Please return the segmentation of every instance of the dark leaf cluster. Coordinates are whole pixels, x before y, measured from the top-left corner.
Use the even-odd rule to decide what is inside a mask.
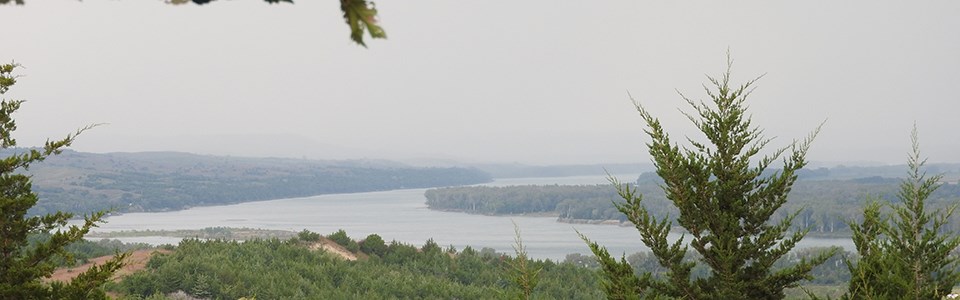
[[[364,33],[368,33],[371,38],[385,39],[387,37],[385,31],[379,24],[377,12],[374,2],[363,0],[340,0],[341,8],[344,20],[347,24],[351,32],[350,37],[356,43],[362,46],[366,47],[363,37]],[[191,3],[198,5],[206,5],[215,0],[165,0],[166,4],[179,5]],[[266,3],[275,4],[283,2],[292,4],[294,0],[264,0]],[[19,5],[25,5],[25,0],[14,0],[12,3]],[[0,0],[0,5],[6,4],[10,4],[11,0]]]

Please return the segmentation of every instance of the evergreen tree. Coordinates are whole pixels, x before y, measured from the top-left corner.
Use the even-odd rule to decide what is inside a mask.
[[[652,139],[648,146],[667,198],[678,208],[677,223],[687,230],[682,239],[670,243],[667,238],[673,224],[669,216],[658,218],[650,213],[634,187],[611,180],[626,203],[614,203],[636,227],[644,243],[667,271],[663,276],[654,276],[648,272],[636,277],[625,258],[617,261],[602,247],[585,239],[601,264],[605,280],[604,287],[610,299],[660,298],[706,299],[781,299],[785,288],[797,286],[798,281],[809,278],[811,269],[829,258],[835,251],[828,251],[782,268],[774,268],[774,264],[792,249],[805,235],[807,231],[788,232],[797,211],[776,223],[769,222],[772,215],[784,204],[797,176],[795,172],[806,165],[805,155],[819,128],[805,139],[776,150],[767,156],[757,157],[770,140],[762,136],[761,130],[753,126],[744,103],[756,79],[733,89],[729,84],[732,62],[728,57],[728,69],[720,78],[707,77],[716,89],[705,88],[713,103],[696,102],[680,94],[696,110],[696,115],[685,114],[707,138],[709,144],[686,138],[693,148],[681,147],[673,143],[659,121],[634,99],[634,105],[647,124],[646,132]],[[706,277],[692,278],[691,271],[696,263],[687,257],[690,246],[700,255],[699,260],[711,270]],[[764,175],[770,165],[782,157],[783,167],[768,176]]]
[[[526,248],[523,244],[521,237],[519,226],[514,222],[515,236],[513,248],[515,253],[515,257],[509,260],[506,265],[507,271],[507,275],[516,285],[519,289],[519,294],[512,298],[528,300],[532,298],[533,292],[539,282],[542,268],[536,268],[532,266],[532,262],[529,258]]]
[[[0,299],[93,299],[106,297],[101,287],[122,264],[123,254],[117,254],[113,260],[84,272],[67,284],[56,282],[45,284],[40,280],[52,274],[56,266],[55,259],[69,256],[64,247],[81,239],[102,217],[104,213],[100,212],[87,216],[82,226],[66,226],[72,214],[60,212],[41,216],[27,217],[27,211],[38,202],[37,195],[31,191],[31,178],[18,172],[25,170],[33,163],[41,161],[69,146],[77,135],[87,127],[60,140],[47,142],[42,148],[21,151],[0,160],[0,246]],[[4,100],[0,104],[0,146],[4,149],[16,146],[16,142],[11,134],[17,127],[11,115],[19,108],[23,100]],[[16,64],[0,65],[0,94],[4,94],[16,82],[17,76],[13,75]],[[28,236],[36,233],[50,233],[49,239],[35,244],[28,243]]]
[[[908,159],[909,175],[901,183],[898,195],[899,203],[891,205],[890,215],[885,214],[879,202],[873,201],[864,208],[864,220],[859,224],[850,224],[855,245],[861,257],[856,263],[847,261],[848,267],[852,276],[845,299],[943,299],[960,281],[957,257],[950,253],[960,245],[960,237],[944,230],[957,205],[950,206],[944,210],[929,212],[925,209],[925,201],[940,185],[941,175],[927,177],[922,170],[925,161],[920,158],[919,145],[915,126],[911,134],[912,150]]]
[[[360,244],[360,250],[369,255],[375,255],[378,257],[382,257],[387,251],[387,246],[385,242],[380,235],[376,234],[369,234]]]

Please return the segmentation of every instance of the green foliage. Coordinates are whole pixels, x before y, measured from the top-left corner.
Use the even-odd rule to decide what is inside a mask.
[[[46,142],[43,148],[25,151],[0,159],[0,255],[0,299],[93,299],[106,297],[100,287],[122,264],[123,254],[117,254],[113,260],[84,272],[68,284],[56,282],[48,285],[41,282],[42,278],[51,275],[60,259],[72,260],[66,246],[80,240],[104,216],[102,211],[85,217],[82,225],[65,226],[73,214],[58,212],[39,216],[27,217],[27,211],[37,203],[38,197],[31,189],[31,178],[18,172],[27,169],[31,164],[42,161],[48,157],[59,153],[73,142],[75,137],[89,126],[60,140]],[[0,147],[6,149],[17,145],[12,133],[17,127],[12,115],[24,101],[3,99],[0,103]],[[0,94],[7,92],[16,81],[17,76],[13,75],[16,64],[0,65]],[[31,234],[49,234],[47,239],[30,244],[28,240]]]
[[[351,252],[357,253],[360,249],[360,248],[357,242],[353,240],[348,236],[344,230],[341,229],[336,232],[328,236],[327,238],[342,246]]]
[[[674,224],[670,218],[653,216],[644,205],[642,195],[637,193],[635,188],[621,184],[615,179],[610,179],[625,203],[615,204],[637,228],[643,242],[666,270],[664,278],[653,278],[648,272],[635,279],[625,259],[618,262],[599,246],[588,242],[600,261],[606,275],[608,298],[665,297],[692,299],[780,299],[784,297],[784,289],[797,286],[799,281],[808,278],[813,267],[827,260],[835,252],[827,251],[811,259],[803,259],[787,267],[775,269],[774,264],[786,255],[806,234],[805,230],[787,235],[797,211],[772,224],[769,220],[786,201],[787,195],[797,178],[796,172],[806,164],[805,155],[816,132],[804,140],[776,150],[767,156],[756,157],[770,141],[761,135],[761,130],[751,124],[744,102],[755,80],[736,88],[729,87],[730,66],[721,78],[707,77],[717,90],[706,89],[712,105],[682,97],[695,109],[696,115],[686,115],[705,137],[709,144],[687,137],[693,148],[681,147],[673,143],[657,119],[637,102],[635,106],[647,124],[646,132],[652,139],[648,146],[667,198],[678,208],[677,224],[686,229],[687,236],[671,243],[666,239]],[[691,246],[709,270],[707,277],[692,279],[692,271],[696,263],[685,258]],[[767,168],[789,150],[782,160],[782,169],[765,176]],[[689,238],[689,245],[684,244],[684,238]]]
[[[363,40],[363,35],[364,31],[368,32],[371,38],[386,38],[386,34],[382,27],[379,26],[377,18],[377,11],[374,6],[373,1],[369,2],[365,0],[341,0],[341,8],[345,21],[351,29],[351,39],[358,44],[367,47]]]
[[[535,269],[530,265],[530,261],[527,254],[526,249],[522,242],[519,226],[514,222],[515,236],[515,242],[513,248],[516,256],[507,263],[508,267],[507,271],[509,276],[519,288],[520,292],[518,299],[524,299],[528,300],[532,297],[534,288],[536,287],[539,281],[539,276],[542,268]]]
[[[94,241],[83,239],[65,246],[65,250],[67,254],[62,257],[56,257],[51,260],[59,267],[72,266],[79,264],[87,263],[89,259],[105,256],[112,255],[118,252],[127,252],[135,250],[152,248],[150,244],[136,243],[123,243],[119,240],[105,239]],[[31,234],[28,238],[28,245],[26,251],[39,245],[50,242],[51,235],[48,231],[35,234]]]
[[[846,285],[850,278],[849,271],[844,263],[845,260],[856,256],[856,253],[845,251],[837,251],[837,253],[824,263],[814,268],[811,273],[812,279],[805,281],[803,285]],[[633,273],[639,276],[649,273],[654,278],[665,278],[667,270],[661,266],[657,257],[650,252],[638,252],[625,257],[627,265],[633,268]],[[809,260],[818,256],[825,251],[832,251],[833,248],[813,247],[792,251],[779,260],[773,267],[778,270],[792,265],[804,259]],[[602,266],[593,255],[569,254],[563,262],[591,269],[598,269]],[[702,261],[700,256],[695,252],[690,252],[684,260],[696,263],[691,272],[691,278],[704,278],[710,275],[710,270]],[[598,251],[606,251],[602,247],[598,247]],[[628,273],[623,270],[623,274]]]
[[[351,39],[356,43],[362,46],[367,47],[363,40],[364,31],[368,32],[371,38],[378,38],[385,39],[386,35],[385,31],[378,23],[376,10],[373,2],[369,2],[365,0],[340,0],[344,19],[351,31]],[[167,0],[166,3],[176,5],[192,3],[199,5],[207,4],[215,0]],[[292,4],[294,0],[263,0],[266,2],[272,4],[283,2]],[[12,2],[20,6],[24,4],[25,0],[16,0]],[[10,0],[0,0],[0,5],[12,3]]]
[[[615,203],[623,203],[622,199],[610,202],[620,196],[607,185],[527,185],[501,187],[479,186],[467,186],[430,189],[425,192],[428,206],[432,209],[490,215],[528,214],[532,213],[557,215],[559,221],[578,223],[598,223],[610,220],[627,222],[626,216],[616,208]],[[895,201],[899,182],[897,178],[881,177],[877,175],[892,176],[888,167],[836,167],[828,169],[821,168],[811,172],[799,172],[807,169],[797,170],[798,180],[792,187],[789,200],[771,217],[771,221],[777,222],[798,211],[791,230],[809,230],[811,236],[849,237],[851,233],[846,221],[861,218],[862,200],[865,194],[876,195],[879,201]],[[680,213],[660,187],[663,182],[655,173],[643,173],[634,185],[638,193],[642,194],[645,208],[657,219]],[[960,200],[960,184],[943,185],[929,196],[928,206],[939,208],[948,206]],[[940,164],[935,166],[937,170],[951,172],[957,176],[958,165]],[[960,230],[960,218],[951,218],[945,229]],[[779,169],[768,169],[767,174],[772,174]]]
[[[623,256],[619,262],[613,259],[606,249],[594,242],[589,241],[586,236],[580,234],[581,238],[586,242],[591,250],[596,256],[596,258],[602,268],[601,276],[603,277],[601,284],[608,299],[639,299],[646,291],[639,278],[635,275],[633,269]],[[649,279],[652,275],[648,272],[642,275],[646,281],[645,283],[649,284]],[[653,294],[648,294],[648,296],[653,296]]]
[[[495,254],[483,254],[468,247],[459,253],[449,253],[430,250],[419,251],[413,246],[394,242],[389,246],[381,259],[346,261],[319,251],[312,251],[299,243],[272,239],[242,242],[186,240],[172,253],[154,256],[145,270],[132,274],[114,287],[117,292],[133,297],[147,297],[184,291],[194,296],[203,295],[211,299],[236,299],[255,295],[259,299],[503,299],[511,283],[502,275],[511,258]],[[570,264],[558,264],[548,261],[528,261],[530,268],[541,269],[540,282],[531,294],[533,299],[595,299],[602,296],[590,271]]]
[[[299,232],[297,236],[299,240],[307,242],[319,242],[321,237],[319,233],[312,232],[308,230],[304,229],[303,231]]]
[[[360,250],[366,254],[375,255],[381,258],[387,251],[387,246],[384,240],[379,235],[375,234],[369,234],[364,240],[360,242]]]
[[[499,187],[479,186],[450,187],[426,190],[425,195],[428,206],[432,209],[458,211],[481,214],[517,214],[549,212],[558,214],[560,219],[626,219],[609,201],[618,195],[606,185],[527,185]]]
[[[431,238],[426,241],[421,249],[422,252],[428,255],[438,255],[442,253],[443,253],[443,251],[439,245]]]
[[[392,264],[404,264],[417,257],[418,250],[415,246],[401,243],[393,240],[387,248],[387,252],[383,256],[383,261]]]
[[[911,134],[912,152],[908,158],[909,176],[901,182],[898,198],[901,202],[890,205],[890,213],[883,212],[883,205],[875,201],[870,202],[864,209],[862,223],[850,225],[854,233],[853,239],[860,256],[860,260],[847,262],[852,278],[849,283],[848,293],[843,297],[849,299],[940,299],[951,293],[953,287],[960,283],[957,256],[951,253],[960,245],[960,237],[944,229],[958,204],[953,205],[943,210],[928,211],[925,207],[927,200],[940,185],[941,175],[927,177],[922,169],[925,163],[920,154],[916,126]]]

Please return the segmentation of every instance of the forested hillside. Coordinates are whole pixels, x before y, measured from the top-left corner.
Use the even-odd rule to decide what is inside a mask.
[[[299,159],[264,158],[240,158],[165,152],[147,153],[121,153],[99,154],[66,151],[61,155],[53,157],[33,167],[28,171],[33,175],[34,189],[41,199],[30,213],[41,214],[59,211],[82,213],[112,208],[119,212],[160,211],[182,209],[195,206],[228,204],[252,201],[323,194],[377,191],[407,188],[420,188],[483,183],[491,180],[489,175],[476,169],[456,168],[416,168],[383,161],[323,161]]]
[[[305,230],[288,238],[255,238],[240,242],[229,240],[185,240],[178,246],[164,246],[162,252],[155,252],[144,270],[120,277],[120,281],[106,287],[121,299],[182,299],[183,295],[208,299],[239,299],[243,297],[263,299],[451,299],[516,299],[521,291],[512,268],[518,260],[515,256],[496,252],[490,248],[476,249],[468,247],[461,250],[441,246],[429,239],[421,247],[395,242],[386,242],[378,235],[372,234],[361,240],[353,240],[342,229],[325,237]],[[532,299],[603,299],[596,257],[572,253],[562,262],[547,260],[527,260],[530,270],[540,270],[537,283],[532,290]],[[847,252],[834,256],[828,263],[814,269],[814,279],[803,283],[808,289],[825,285],[830,293],[850,278],[841,258],[857,256]],[[112,241],[84,242],[69,248],[77,258],[87,258],[119,250],[142,249],[144,245],[125,245]],[[635,273],[651,271],[654,277],[664,276],[666,270],[660,267],[655,257],[646,251],[625,256]],[[802,249],[789,255],[776,263],[777,268],[816,254],[816,249]],[[232,228],[208,228],[201,231],[226,233],[249,230]],[[707,276],[708,269],[699,262],[692,275],[696,277]],[[797,289],[788,293],[788,298],[803,298],[804,293]],[[346,259],[340,251],[347,251],[349,256],[360,258],[355,260]],[[687,259],[696,261],[696,255]]]
[[[509,214],[547,213],[556,215],[560,221],[575,222],[599,222],[609,220],[626,221],[626,217],[614,207],[613,201],[622,202],[612,185],[588,185],[572,186],[548,185],[544,186],[522,186],[492,187],[482,186],[439,188],[426,191],[427,205],[433,209],[492,215]],[[864,178],[821,180],[806,179],[797,181],[789,196],[789,200],[777,214],[776,219],[783,217],[788,213],[801,210],[795,221],[797,228],[811,228],[812,233],[822,235],[845,235],[850,233],[845,221],[860,219],[862,206],[870,197],[893,201],[900,181],[896,178],[873,176]],[[654,173],[645,173],[636,182],[637,190],[643,194],[645,206],[656,215],[677,214],[676,208],[667,201],[659,184],[659,179]],[[960,200],[960,184],[951,181],[939,188],[931,197],[929,203],[930,207],[942,207]],[[877,169],[845,168],[814,170],[814,174],[804,173],[805,178],[841,178],[872,173]],[[960,230],[960,217],[953,217],[948,227],[953,230]],[[939,170],[948,168],[941,166]]]
[[[179,292],[206,299],[238,299],[243,297],[262,299],[514,299],[519,292],[509,276],[509,263],[515,259],[486,249],[479,251],[469,248],[458,251],[451,248],[445,249],[430,240],[420,247],[395,242],[388,244],[374,234],[359,242],[351,240],[342,231],[329,236],[363,258],[355,261],[348,261],[329,252],[311,249],[311,245],[320,238],[315,233],[301,232],[298,238],[287,240],[272,239],[241,242],[185,240],[170,254],[155,256],[144,271],[129,276],[110,289],[132,298],[158,296]],[[539,282],[532,293],[536,299],[598,299],[603,297],[596,277],[592,270],[569,263],[547,261],[530,261],[532,268],[541,269]]]

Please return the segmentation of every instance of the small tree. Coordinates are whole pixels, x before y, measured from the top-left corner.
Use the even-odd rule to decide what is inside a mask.
[[[327,238],[342,246],[351,252],[356,253],[360,250],[359,245],[354,240],[349,237],[343,229],[341,229],[336,232],[328,236]]]
[[[307,242],[317,242],[319,241],[321,237],[319,233],[309,231],[309,230],[305,229],[298,233],[298,238],[300,241]]]
[[[960,274],[957,270],[958,260],[950,253],[960,245],[960,237],[944,230],[958,204],[951,205],[944,210],[929,212],[925,209],[927,199],[940,185],[941,175],[927,177],[922,170],[925,160],[921,160],[916,125],[911,134],[912,150],[908,159],[909,175],[901,183],[898,195],[899,203],[891,205],[892,214],[883,214],[883,205],[873,200],[864,208],[864,220],[859,224],[850,224],[855,245],[861,257],[857,262],[846,261],[852,276],[844,299],[943,299],[960,281]]]
[[[515,242],[513,246],[515,257],[507,263],[508,276],[517,286],[520,292],[516,298],[528,300],[532,298],[533,291],[539,282],[539,275],[543,268],[534,268],[531,264],[526,248],[523,244],[519,227],[514,221],[515,237]]]
[[[786,202],[788,194],[797,177],[795,173],[806,164],[805,155],[819,128],[802,141],[796,141],[761,158],[756,157],[770,141],[761,135],[761,130],[752,125],[744,103],[756,79],[733,89],[729,83],[732,63],[728,55],[728,69],[719,79],[707,76],[715,90],[705,87],[713,105],[694,101],[680,94],[695,109],[696,115],[685,114],[705,136],[709,145],[687,137],[693,148],[681,147],[672,142],[658,120],[634,100],[635,106],[646,123],[646,132],[653,140],[648,146],[658,174],[664,181],[662,187],[667,197],[680,211],[675,221],[687,231],[681,239],[672,243],[667,238],[673,224],[669,216],[660,217],[652,216],[642,203],[642,196],[632,187],[611,179],[625,203],[615,205],[636,227],[644,243],[667,271],[663,277],[655,277],[649,272],[637,277],[625,259],[615,260],[600,246],[585,239],[601,264],[605,280],[604,285],[608,297],[617,299],[653,298],[664,297],[690,299],[779,299],[784,297],[783,289],[797,286],[797,282],[808,277],[812,268],[828,259],[835,251],[830,251],[781,269],[774,269],[774,263],[790,251],[805,235],[807,231],[788,232],[796,212],[777,222],[770,223],[771,216]],[[686,258],[690,247],[701,255],[700,261],[710,269],[707,277],[691,279],[691,270],[697,263]],[[789,150],[789,154],[782,159],[783,167],[767,176],[768,167]],[[689,246],[683,241],[689,236]]]
[[[61,212],[39,216],[27,217],[27,211],[37,203],[38,197],[31,189],[31,178],[18,172],[26,169],[33,163],[39,162],[69,146],[77,135],[88,127],[57,141],[47,141],[42,149],[31,149],[13,154],[0,160],[0,236],[0,299],[93,299],[106,297],[101,287],[121,265],[126,254],[117,254],[114,259],[81,274],[68,284],[57,282],[45,284],[40,280],[52,274],[56,266],[55,259],[59,257],[71,257],[64,247],[83,238],[85,234],[101,220],[104,212],[95,213],[85,218],[83,225],[66,227],[67,221],[74,215]],[[4,149],[16,146],[16,141],[11,135],[17,126],[11,115],[19,108],[23,100],[4,100],[0,104],[0,146]],[[4,94],[16,81],[13,71],[19,65],[13,64],[0,65],[0,94]],[[28,246],[27,236],[38,233],[51,233],[49,239]]]
[[[381,258],[387,251],[387,246],[385,242],[382,237],[376,234],[369,234],[360,244],[360,250],[370,255],[375,255]]]

